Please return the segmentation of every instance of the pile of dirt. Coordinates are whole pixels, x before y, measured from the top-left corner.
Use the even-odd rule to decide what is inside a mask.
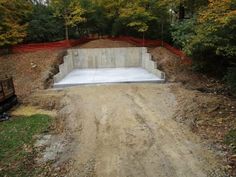
[[[100,40],[95,40],[79,46],[76,48],[114,48],[118,47],[116,48],[121,47],[133,47],[135,46],[131,44],[123,41],[115,41],[107,39],[98,39]]]
[[[53,75],[57,72],[59,63],[62,62],[61,59],[65,51],[59,50],[54,51],[43,51],[31,53],[24,53],[5,55],[0,57],[0,78],[9,77],[13,77],[16,93],[21,100],[29,95],[36,90],[40,90],[44,89],[48,87],[52,81]]]
[[[192,82],[193,79],[198,81],[202,80],[202,78],[196,74],[192,72],[191,67],[191,65],[182,62],[184,61],[181,59],[176,55],[171,52],[167,49],[162,47],[157,47],[155,48],[150,48],[149,51],[153,57],[153,59],[157,62],[158,66],[159,69],[164,71],[166,74],[167,78],[169,82],[175,82],[190,83],[192,84],[197,82]]]
[[[158,47],[154,48],[150,48],[149,51],[152,54],[153,58],[157,63],[158,64],[158,68],[166,73],[167,78],[168,82],[178,82],[182,83],[185,87],[186,88],[192,90],[198,90],[205,93],[211,93],[223,95],[227,96],[231,96],[231,94],[228,87],[221,81],[208,75],[200,74],[202,73],[197,73],[192,70],[192,68],[191,64],[185,62],[177,56],[166,49],[162,47]]]
[[[157,47],[155,48],[150,48],[149,51],[154,57],[155,60],[159,62],[158,63],[161,67],[163,66],[165,70],[167,69],[171,69],[171,66],[175,64],[178,64],[179,58],[178,60],[178,56],[170,52],[169,50],[162,47]]]

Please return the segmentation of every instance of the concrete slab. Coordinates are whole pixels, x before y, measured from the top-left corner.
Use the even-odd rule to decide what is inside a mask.
[[[65,78],[58,82],[54,84],[54,87],[57,88],[76,85],[85,84],[92,84],[113,83],[117,83],[138,82],[163,82],[164,80],[162,79],[142,68],[105,68],[101,69],[75,69],[65,77]]]

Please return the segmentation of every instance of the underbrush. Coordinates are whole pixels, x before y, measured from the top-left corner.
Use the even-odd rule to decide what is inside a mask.
[[[206,74],[213,78],[223,81],[228,88],[229,88],[231,95],[236,96],[236,67],[230,67],[224,66],[224,64],[213,65],[213,64],[208,62],[208,61],[203,62],[201,61],[194,61],[193,63],[192,70],[197,73]]]
[[[231,89],[233,94],[236,96],[236,67],[231,67],[233,68],[229,68],[226,76],[225,77],[226,80],[228,85],[229,85]]]
[[[26,117],[17,117],[5,122],[0,122],[0,176],[23,176],[21,177],[34,176],[39,169],[33,168],[34,162],[34,156],[36,152],[34,150],[33,145],[37,135],[45,132],[49,130],[49,127],[51,123],[51,118],[46,115],[37,114],[32,116]]]
[[[234,154],[235,152],[236,154],[236,129],[232,129],[234,130],[229,131],[227,135],[225,137],[225,143],[230,146]]]

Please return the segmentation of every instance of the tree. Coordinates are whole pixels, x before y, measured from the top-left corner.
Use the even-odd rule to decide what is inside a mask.
[[[178,19],[181,21],[185,19],[186,18],[192,18],[196,13],[199,9],[207,5],[208,4],[208,0],[160,0],[159,4],[165,6],[169,9],[173,10],[177,15],[178,13]]]
[[[62,40],[64,37],[63,28],[64,30],[63,21],[57,17],[54,16],[53,13],[52,9],[43,3],[38,2],[33,5],[33,10],[31,14],[27,19],[28,23],[27,32],[27,36],[25,40],[28,42],[47,42],[51,41]]]
[[[109,33],[107,34],[117,35],[121,34],[124,26],[121,19],[120,20],[120,15],[122,7],[126,6],[124,5],[129,1],[121,0],[93,0],[93,2],[98,4],[102,10],[103,8],[104,10],[106,19],[108,20],[106,22],[109,26]]]
[[[85,9],[82,8],[79,0],[52,0],[50,1],[50,5],[54,10],[55,17],[56,16],[61,18],[64,20],[65,30],[65,37],[67,41],[69,38],[69,34],[68,29],[69,27],[73,27],[77,25],[79,23],[86,21],[86,20],[83,16],[85,12]]]
[[[120,13],[120,9],[128,2],[124,0],[93,0],[93,2],[98,4],[103,7],[106,11],[107,16],[114,19],[115,18],[119,17]]]
[[[156,20],[157,19],[152,13],[149,9],[150,7],[149,1],[141,0],[136,0],[134,1],[129,1],[120,11],[120,17],[125,23],[127,27],[131,27],[132,28],[138,32],[142,33],[144,39],[144,33],[148,31],[150,21]]]
[[[235,42],[236,34],[236,0],[211,0],[207,8],[203,10],[199,13],[195,30],[196,35],[192,37],[192,38],[189,42],[185,48],[189,53],[193,55],[199,52],[199,47],[205,50],[210,49],[214,55],[221,56],[228,59],[228,62],[236,64],[235,57],[236,59],[236,40]]]
[[[172,34],[172,39],[176,47],[181,48],[185,48],[189,43],[189,42],[194,35],[195,35],[195,31],[194,31],[196,24],[196,18],[190,18],[192,19],[187,19],[183,21],[179,22],[174,25],[172,25],[172,31],[171,36]]]
[[[174,41],[177,46],[181,47],[187,54],[193,58],[194,64],[194,68],[200,71],[208,72],[212,72],[215,74],[223,73],[221,74],[224,75],[228,67],[236,66],[236,40],[235,42],[236,34],[236,0],[210,0],[207,6],[203,6],[194,13],[194,17],[184,21],[176,23],[173,27],[172,37]]]
[[[80,26],[80,32],[83,34],[87,34],[94,33],[105,34],[108,32],[109,24],[109,20],[107,16],[106,15],[106,11],[103,6],[100,6],[99,4],[92,0],[88,1],[89,0],[80,0],[81,7],[86,10],[85,11],[84,17],[86,18],[86,23],[84,23],[81,25]]]
[[[3,47],[16,44],[20,42],[25,38],[27,34],[26,31],[27,27],[27,23],[24,23],[24,20],[26,17],[31,11],[32,4],[29,1],[25,0],[10,0],[12,1],[6,0],[0,0],[0,20],[1,18],[0,25],[0,47],[3,46]]]

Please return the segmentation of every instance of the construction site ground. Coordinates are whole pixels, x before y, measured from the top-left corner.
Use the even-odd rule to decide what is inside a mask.
[[[158,47],[149,49],[161,70],[167,74],[167,84],[141,84],[116,84],[95,86],[95,85],[77,87],[60,90],[51,89],[52,77],[58,70],[58,66],[62,61],[65,51],[61,50],[5,55],[0,57],[0,69],[1,77],[13,76],[18,96],[21,104],[13,110],[12,115],[16,116],[21,115],[39,113],[47,113],[55,118],[50,132],[37,138],[35,148],[40,147],[33,167],[42,166],[47,166],[41,176],[65,176],[98,177],[157,177],[200,177],[209,176],[216,177],[235,176],[236,158],[233,144],[226,144],[225,139],[230,130],[236,129],[236,100],[228,92],[224,84],[217,80],[201,74],[196,74],[191,70],[191,66],[183,64],[179,58],[164,48]],[[103,47],[129,47],[133,45],[123,42],[104,40],[96,40],[80,46],[84,48]]]

